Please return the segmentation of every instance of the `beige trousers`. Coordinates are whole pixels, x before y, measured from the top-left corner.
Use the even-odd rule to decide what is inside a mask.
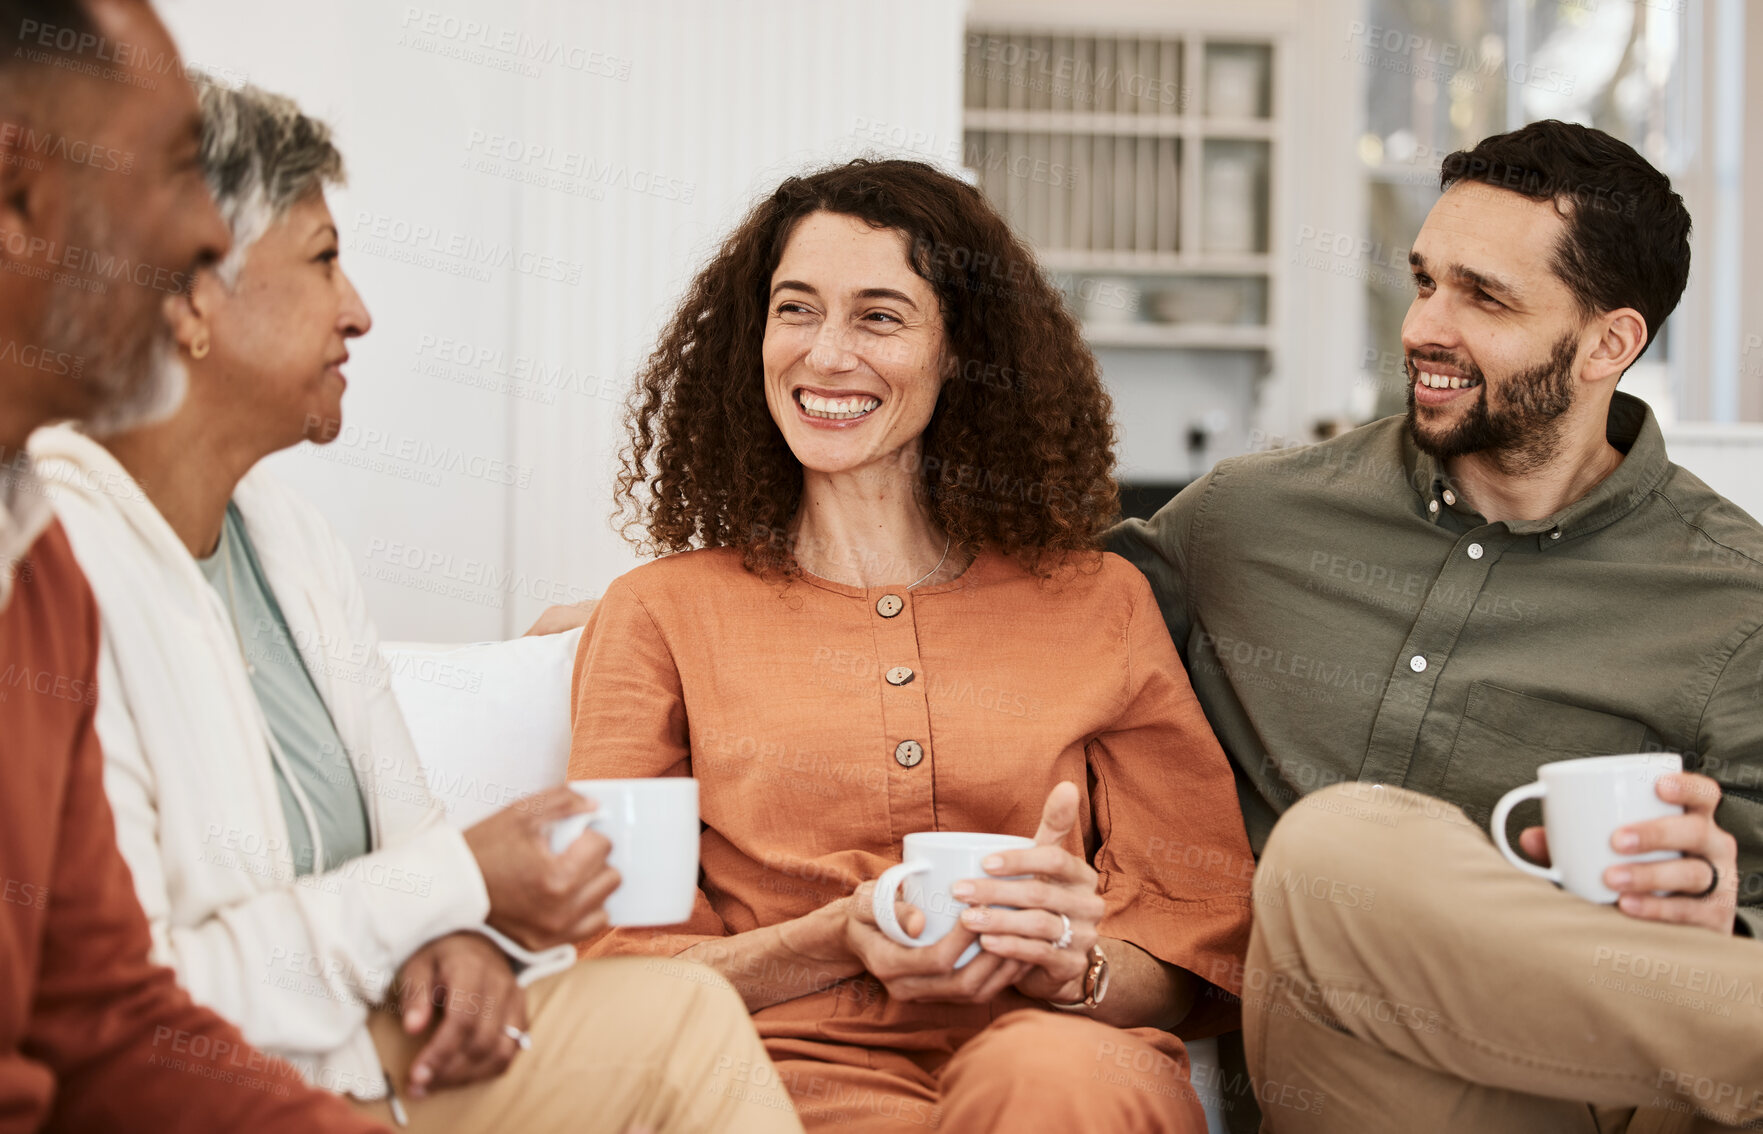
[[[586,960],[525,990],[533,1047],[519,1054],[499,1078],[413,1100],[400,1091],[413,1131],[422,1134],[491,1131],[586,1134],[698,1134],[705,1131],[745,1134],[801,1134],[802,1127],[758,1037],[743,1002],[722,977],[708,969],[663,957]],[[394,1014],[374,1012],[370,1026],[383,1063],[400,1086],[425,1037],[407,1037]],[[356,1106],[391,1127],[389,1104],[383,1100]]]
[[[1402,789],[1353,784],[1321,791],[1296,804],[1278,823],[1255,872],[1255,922],[1244,977],[1245,1047],[1267,1134],[1485,1131],[1506,1134],[1715,1130],[1763,1118],[1763,943],[1628,917],[1614,908],[1593,905],[1512,868],[1459,809]]]

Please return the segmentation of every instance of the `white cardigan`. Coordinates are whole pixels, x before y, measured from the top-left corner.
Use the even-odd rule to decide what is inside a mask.
[[[119,841],[152,930],[154,959],[173,968],[193,997],[235,1023],[253,1045],[290,1059],[317,1085],[366,1099],[385,1095],[384,1075],[366,1023],[369,1006],[381,1004],[405,959],[432,938],[462,929],[483,930],[490,903],[476,860],[427,787],[346,547],[314,508],[258,468],[239,483],[234,498],[295,643],[348,751],[367,806],[373,851],[327,872],[296,879],[267,725],[250,685],[227,610],[167,522],[113,455],[91,439],[65,427],[38,431],[30,447],[101,610],[102,642],[97,721]],[[568,967],[575,953],[567,944],[535,956],[492,931],[490,935],[525,968],[522,984]]]

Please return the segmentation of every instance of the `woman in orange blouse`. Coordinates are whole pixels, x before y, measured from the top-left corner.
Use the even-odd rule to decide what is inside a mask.
[[[1249,923],[1250,855],[1228,765],[1197,704],[1147,583],[1126,561],[1098,549],[1116,505],[1109,401],[1075,324],[1025,248],[974,189],[921,163],[862,161],[789,180],[755,208],[698,277],[648,363],[634,400],[619,494],[648,551],[671,553],[616,580],[589,620],[576,665],[572,778],[697,776],[703,815],[701,892],[689,924],[662,930],[617,929],[586,944],[587,954],[645,953],[702,962],[740,989],[809,1130],[1203,1131],[1181,1040],[1230,1028]],[[868,901],[874,878],[902,857],[902,836],[927,829],[1034,835],[1035,846],[988,861],[989,877],[972,881],[962,925],[932,948],[902,948],[878,932]],[[705,1089],[742,1093],[767,1070],[730,1064]],[[955,960],[976,939],[984,951],[959,970]]]

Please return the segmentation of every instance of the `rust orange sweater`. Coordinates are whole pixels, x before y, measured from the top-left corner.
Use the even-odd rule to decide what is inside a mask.
[[[381,1131],[337,1098],[306,1088],[295,1069],[254,1050],[221,1018],[193,1004],[168,969],[149,963],[149,931],[119,851],[102,781],[102,757],[93,727],[99,622],[94,602],[59,525],[50,526],[18,569],[12,600],[0,613],[0,1134],[32,1130],[325,1132]]]

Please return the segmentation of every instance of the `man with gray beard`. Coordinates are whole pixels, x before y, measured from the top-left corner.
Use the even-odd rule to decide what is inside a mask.
[[[10,459],[34,427],[47,420],[80,419],[96,432],[110,432],[173,410],[182,396],[177,373],[149,362],[172,354],[163,305],[188,284],[192,270],[224,249],[227,237],[195,166],[199,121],[174,49],[159,29],[163,51],[70,28],[66,12],[84,14],[79,5],[13,0],[0,9],[6,42],[0,54],[0,150],[7,193],[0,212],[0,292],[8,325],[25,337],[4,355],[6,404],[0,407],[0,444]],[[97,8],[84,26],[116,8],[116,19],[158,23],[146,4],[117,4]],[[118,64],[118,55],[132,57],[133,67]]]
[[[331,1096],[307,1089],[294,1069],[249,1047],[234,1028],[188,999],[168,969],[149,964],[149,932],[116,842],[94,727],[98,616],[88,589],[28,460],[25,440],[38,425],[73,418],[105,432],[175,409],[182,392],[175,373],[151,362],[168,341],[162,304],[186,286],[193,268],[223,255],[229,241],[197,162],[200,118],[176,51],[150,7],[141,0],[0,0],[0,1134],[18,1131],[381,1131]]]
[[[146,278],[140,266],[153,264],[147,249],[131,257],[127,240],[117,240],[93,185],[70,187],[68,234],[56,283],[66,292],[49,311],[43,338],[45,350],[64,353],[82,361],[76,377],[94,398],[92,412],[80,419],[85,430],[100,437],[164,417],[177,408],[184,394],[184,378],[161,307],[166,296],[186,289],[191,271],[152,266],[153,282],[136,282]]]
[[[1615,388],[1676,306],[1688,279],[1690,218],[1667,179],[1621,141],[1579,125],[1539,121],[1446,158],[1438,200],[1409,256],[1416,295],[1402,328],[1409,410],[1323,444],[1227,459],[1148,521],[1117,526],[1109,544],[1148,574],[1202,704],[1234,766],[1255,866],[1255,926],[1243,977],[1246,1057],[1266,1131],[1642,1131],[1721,1128],[1763,1116],[1763,952],[1752,938],[1763,926],[1763,527],[1668,459],[1658,424],[1645,404]],[[1653,751],[1681,752],[1684,771],[1658,780],[1656,794],[1683,814],[1618,826],[1609,836],[1611,853],[1667,852],[1659,861],[1617,863],[1601,875],[1616,902],[1598,906],[1512,868],[1485,835],[1495,802],[1550,761]],[[1532,825],[1520,837],[1531,859],[1549,859],[1544,831]]]

